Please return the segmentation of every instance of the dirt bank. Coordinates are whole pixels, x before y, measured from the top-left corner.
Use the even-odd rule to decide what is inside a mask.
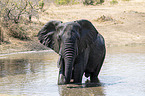
[[[64,22],[65,22],[82,19],[87,19],[91,21],[99,32],[104,36],[106,42],[106,46],[108,47],[121,46],[137,46],[139,45],[144,46],[145,44],[145,2],[135,2],[129,1],[131,2],[118,2],[120,3],[114,5],[110,5],[110,3],[105,3],[101,5],[93,6],[76,5],[66,6],[58,6],[52,5],[46,8],[45,7],[46,11],[44,13],[40,14],[40,21],[45,24],[47,21],[52,20],[60,20]],[[10,44],[4,44],[0,45],[0,54],[7,53],[22,51],[37,50],[48,49],[45,47],[41,46],[38,42],[37,37],[32,37],[34,38],[30,41],[23,41],[13,38],[9,38]],[[38,33],[39,30],[35,30],[37,31],[33,33]]]

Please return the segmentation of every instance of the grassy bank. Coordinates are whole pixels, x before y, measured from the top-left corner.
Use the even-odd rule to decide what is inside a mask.
[[[17,27],[26,29],[27,36],[31,39],[26,40],[22,40],[18,38],[14,38],[14,37],[7,34],[3,34],[4,36],[4,41],[6,42],[2,42],[0,46],[0,54],[7,53],[22,51],[41,50],[47,49],[47,48],[41,45],[37,39],[37,34],[43,25],[50,20],[59,20],[65,22],[67,22],[82,19],[87,19],[91,21],[99,32],[104,36],[106,42],[106,46],[108,47],[121,46],[132,46],[145,45],[145,16],[145,2],[137,2],[125,1],[119,2],[112,5],[109,1],[107,2],[102,3],[104,4],[94,5],[96,6],[89,5],[87,6],[82,4],[70,5],[64,5],[46,4],[44,7],[43,11],[38,12],[39,16],[39,20],[38,18],[32,18],[30,23],[20,24],[19,26],[15,25],[11,26],[13,29],[15,26],[15,30],[19,30]],[[3,27],[2,26],[0,31],[4,31],[6,33],[11,30]]]

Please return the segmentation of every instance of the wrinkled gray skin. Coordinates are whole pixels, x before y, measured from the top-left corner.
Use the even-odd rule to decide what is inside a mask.
[[[105,47],[105,43],[104,39],[101,34],[98,33],[98,32],[92,24],[92,23],[87,20],[80,20],[71,22],[65,23],[60,22],[62,21],[50,21],[44,25],[42,29],[39,31],[38,36],[39,39],[42,44],[52,49],[57,53],[60,55],[58,62],[59,72],[58,84],[80,83],[82,82],[82,77],[85,72],[85,76],[88,77],[90,76],[90,81],[94,83],[97,82],[98,78],[98,75],[102,66],[105,56],[105,51],[106,53]],[[71,78],[72,80],[74,82],[71,82]]]

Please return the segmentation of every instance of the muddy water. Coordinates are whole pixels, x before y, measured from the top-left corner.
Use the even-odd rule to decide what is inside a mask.
[[[87,78],[83,77],[83,84],[81,85],[64,85],[58,86],[57,84],[58,70],[56,62],[57,62],[58,57],[59,56],[52,51],[27,52],[25,52],[0,55],[0,96],[2,95],[35,96],[144,96],[145,94],[145,47],[126,47],[122,48],[111,48],[107,49],[107,55],[99,77],[100,82],[97,83],[99,84],[94,84],[84,83],[87,82]]]

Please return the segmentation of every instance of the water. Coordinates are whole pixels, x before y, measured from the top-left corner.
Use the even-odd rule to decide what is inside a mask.
[[[81,85],[57,85],[58,71],[57,65],[58,55],[52,51],[25,52],[0,55],[0,96],[2,95],[27,96],[145,96],[145,47],[123,47],[121,48],[111,48],[107,49],[107,53],[105,61],[100,74],[99,77],[100,82],[97,83],[99,84],[91,84],[85,83],[87,80],[87,78],[83,77],[83,84]]]

